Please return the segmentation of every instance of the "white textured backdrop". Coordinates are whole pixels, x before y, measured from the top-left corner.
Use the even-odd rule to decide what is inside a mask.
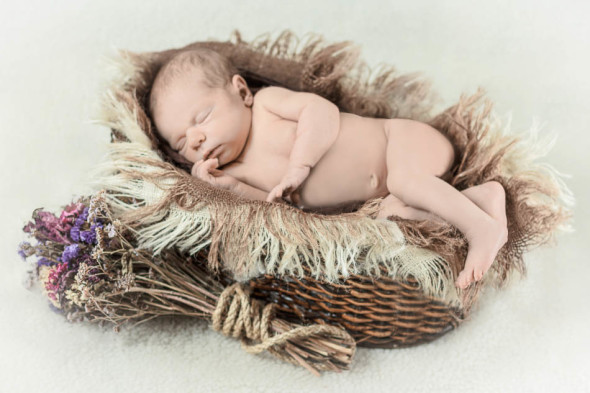
[[[229,1],[200,2],[185,0],[166,5],[161,1],[0,1],[0,65],[1,199],[0,352],[0,392],[193,392],[298,392],[303,391],[496,392],[500,391],[589,392],[590,388],[586,357],[590,354],[589,314],[588,211],[589,182],[590,60],[590,3],[581,0],[413,1]],[[314,377],[304,370],[278,361],[269,355],[253,356],[242,351],[238,341],[220,336],[199,322],[167,320],[117,334],[90,324],[70,324],[50,310],[40,293],[23,288],[26,267],[15,252],[23,236],[21,229],[35,207],[58,208],[86,191],[85,175],[105,154],[109,130],[87,123],[94,115],[102,85],[101,57],[119,48],[140,51],[159,50],[211,38],[225,41],[236,27],[247,41],[267,31],[276,35],[286,27],[300,36],[313,31],[330,41],[351,40],[362,46],[364,59],[372,66],[388,62],[404,72],[422,71],[441,97],[440,108],[453,104],[462,92],[473,93],[479,85],[486,88],[500,115],[511,113],[514,132],[528,129],[535,120],[561,135],[546,161],[573,177],[567,181],[576,196],[575,233],[561,236],[556,247],[539,249],[527,255],[529,277],[501,292],[487,291],[469,322],[433,343],[403,350],[359,349],[351,371]]]

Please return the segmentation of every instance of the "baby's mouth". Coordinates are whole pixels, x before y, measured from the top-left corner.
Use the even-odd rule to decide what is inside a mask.
[[[205,152],[203,158],[204,161],[210,158],[211,156],[211,155],[215,149],[214,147],[213,149],[211,149]]]
[[[212,158],[216,158],[219,152],[219,147],[222,145],[218,145],[218,146],[211,150],[208,155],[207,158],[208,159]]]

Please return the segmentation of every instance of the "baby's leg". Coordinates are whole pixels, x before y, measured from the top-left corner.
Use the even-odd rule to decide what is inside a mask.
[[[382,201],[379,207],[379,211],[376,217],[378,219],[385,219],[393,215],[406,219],[413,220],[426,220],[444,223],[445,221],[438,216],[429,212],[415,208],[406,204],[401,200],[390,193]]]
[[[388,170],[387,185],[389,192],[409,206],[433,213],[455,226],[467,237],[469,248],[464,270],[457,279],[457,285],[464,288],[474,279],[479,280],[492,264],[498,251],[506,241],[507,230],[505,224],[489,215],[465,195],[438,177],[449,169],[450,161],[447,151],[449,147],[435,130],[424,124],[409,123],[410,131],[390,131],[387,149],[387,166]]]
[[[507,223],[505,207],[505,192],[501,184],[495,181],[491,181],[460,191],[480,208],[493,218],[500,222],[505,228]],[[403,201],[390,194],[382,202],[377,218],[383,218],[395,215],[406,219],[417,220],[429,220],[442,222],[446,222],[438,216],[432,213],[406,205]],[[475,271],[475,266],[466,266],[464,270],[458,276],[457,283],[477,281],[483,276],[484,271]]]
[[[495,181],[488,181],[488,182],[460,191],[490,216],[506,225],[507,222],[505,208],[505,193],[504,189],[500,183]],[[434,214],[427,211],[415,208],[405,204],[403,201],[390,194],[383,199],[376,218],[385,218],[394,215],[407,219],[414,220],[428,220],[446,223],[446,221]]]
[[[496,181],[488,181],[488,182],[462,190],[461,192],[489,215],[493,218],[501,222],[503,226],[507,226],[506,208],[505,204],[506,198],[505,191],[502,185]]]
[[[463,194],[447,183],[435,176],[422,173],[413,173],[412,176],[388,177],[388,187],[391,193],[408,205],[434,213],[455,226],[466,236],[469,246],[465,267],[457,279],[457,285],[462,288],[466,288],[474,279],[479,280],[492,264],[500,248],[505,244],[507,237],[507,232],[505,224],[489,215]]]

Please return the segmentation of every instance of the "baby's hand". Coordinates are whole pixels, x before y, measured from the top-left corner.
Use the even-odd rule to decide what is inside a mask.
[[[290,166],[279,184],[271,190],[267,198],[267,202],[272,202],[276,199],[286,197],[287,200],[291,202],[290,194],[294,192],[303,182],[308,177],[311,168],[308,166]],[[294,204],[299,204],[299,201],[293,200]]]
[[[192,166],[191,174],[196,177],[217,187],[232,191],[234,190],[238,183],[238,179],[226,174],[221,170],[216,169],[219,165],[219,160],[216,158],[205,160],[207,161],[200,160]]]

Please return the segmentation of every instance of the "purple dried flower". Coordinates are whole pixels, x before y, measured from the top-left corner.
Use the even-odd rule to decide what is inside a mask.
[[[89,270],[88,275],[88,280],[89,282],[94,284],[100,281],[101,281],[101,277],[98,276],[99,273],[100,275],[100,269],[96,268],[92,268],[94,269]]]
[[[79,244],[72,244],[67,246],[66,246],[63,252],[61,257],[61,261],[65,263],[69,261],[77,256],[79,252],[80,246]]]
[[[52,261],[44,257],[42,257],[37,260],[37,266],[50,266],[54,263]]]
[[[96,224],[92,224],[89,230],[80,232],[80,239],[86,243],[89,244],[95,244],[97,243],[96,232],[96,228],[103,228],[103,224],[99,223],[94,223]]]
[[[24,241],[19,244],[18,249],[18,253],[26,262],[26,258],[36,253],[36,249],[28,242]]]
[[[93,244],[96,240],[96,235],[95,231],[91,229],[92,230],[82,231],[80,234],[80,236],[81,240],[88,244]]]
[[[88,207],[85,207],[82,212],[78,217],[75,222],[75,226],[79,227],[83,225],[86,221],[88,217],[89,210]]]
[[[90,216],[90,209],[82,203],[72,203],[64,208],[62,212],[57,216],[41,209],[36,209],[33,213],[32,221],[22,228],[39,242],[34,246],[26,242],[21,242],[18,253],[24,259],[31,255],[44,256],[37,259],[36,270],[37,279],[40,274],[47,275],[47,279],[43,280],[53,308],[57,311],[61,308],[72,306],[64,293],[71,288],[82,262],[87,266],[87,282],[93,284],[99,283],[107,278],[98,262],[91,257],[91,246],[97,243],[96,229],[105,227],[106,222],[95,216]]]
[[[90,230],[92,230],[96,235],[96,228],[98,228],[103,229],[104,225],[103,224],[99,222],[94,222],[96,223],[92,224]]]
[[[79,226],[73,226],[70,230],[70,236],[73,241],[78,242],[80,241],[80,230]]]

